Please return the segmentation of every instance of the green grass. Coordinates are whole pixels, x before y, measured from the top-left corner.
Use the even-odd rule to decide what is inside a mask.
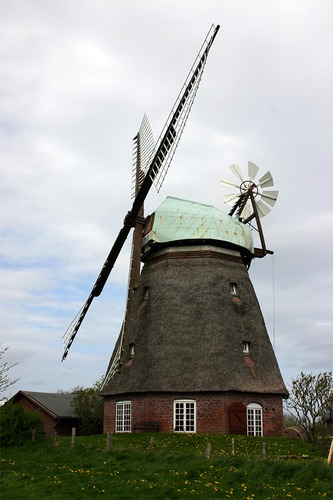
[[[154,499],[210,498],[257,499],[267,500],[284,498],[311,499],[324,497],[332,498],[332,468],[327,466],[325,458],[312,453],[307,445],[298,441],[279,438],[254,438],[234,435],[236,456],[231,455],[231,436],[167,434],[157,433],[154,437],[154,447],[150,449],[150,434],[114,434],[112,451],[106,452],[106,436],[77,437],[74,449],[69,438],[60,438],[58,447],[54,447],[53,439],[17,447],[3,448],[1,452],[1,500],[40,499],[68,499],[75,500],[100,496],[117,499],[149,498]],[[212,445],[211,457],[207,461],[205,454],[207,441]],[[267,459],[262,459],[262,441],[266,441]],[[278,455],[291,456],[300,458],[278,458]]]

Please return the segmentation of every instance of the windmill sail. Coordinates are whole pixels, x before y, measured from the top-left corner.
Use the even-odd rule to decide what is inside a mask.
[[[131,307],[131,301],[134,290],[138,288],[140,281],[140,273],[141,251],[143,228],[144,206],[142,205],[137,218],[138,220],[134,229],[132,241],[127,293],[125,316],[121,329],[114,355],[111,360],[108,369],[106,378],[104,383],[108,380],[120,369],[124,343],[126,339],[126,333],[128,325],[128,318]],[[133,141],[133,163],[132,186],[132,199],[138,193],[147,171],[148,163],[155,144],[147,116],[145,114],[138,132]]]
[[[133,167],[132,176],[132,199],[135,198],[148,170],[150,160],[153,155],[155,148],[155,144],[153,136],[147,116],[144,115],[138,132],[133,141],[133,159],[132,163]]]
[[[162,184],[178,144],[198,89],[209,51],[219,29],[213,25],[205,39],[203,44],[166,122],[154,151],[146,174],[134,199],[132,207],[125,217],[123,225],[115,241],[87,300],[78,314],[64,335],[64,351],[62,361],[66,358],[70,348],[86,314],[94,298],[100,295],[121,250],[132,227],[134,227],[141,208],[153,182],[160,188]]]

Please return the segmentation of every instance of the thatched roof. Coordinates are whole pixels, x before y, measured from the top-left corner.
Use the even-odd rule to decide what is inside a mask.
[[[179,246],[177,242],[164,243],[163,248],[157,248],[150,253],[142,270],[139,289],[134,291],[125,339],[121,370],[113,376],[104,389],[102,395],[113,395],[129,393],[156,392],[235,391],[287,395],[286,391],[253,287],[239,251],[221,248],[213,243],[208,246],[206,239],[198,239]],[[250,353],[244,355],[242,345],[244,341],[249,343]],[[230,283],[236,284],[236,294],[231,293]]]

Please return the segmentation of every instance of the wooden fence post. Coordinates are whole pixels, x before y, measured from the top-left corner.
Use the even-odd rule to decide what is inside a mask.
[[[112,449],[112,434],[111,432],[107,432],[107,446],[106,450],[109,451],[113,450]]]
[[[231,441],[232,447],[232,455],[235,455],[235,441],[233,437]]]
[[[151,435],[150,440],[149,449],[152,450],[154,446],[154,437],[152,436]]]
[[[206,444],[206,459],[209,460],[211,456],[211,444],[212,443],[208,442]]]
[[[58,432],[54,431],[54,447],[58,447],[59,446],[59,442],[57,433]]]
[[[262,442],[262,457],[265,461],[266,457],[266,442]]]
[[[331,443],[329,453],[327,461],[328,465],[330,465],[332,460],[333,452],[333,440],[332,438]]]
[[[76,428],[74,426],[72,429],[71,443],[71,447],[74,447],[75,445],[76,432]]]

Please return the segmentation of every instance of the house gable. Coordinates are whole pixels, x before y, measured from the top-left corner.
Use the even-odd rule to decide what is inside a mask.
[[[70,435],[72,427],[78,428],[79,421],[74,409],[71,405],[74,398],[75,394],[61,394],[25,391],[20,391],[10,400],[15,404],[19,404],[23,406],[29,411],[36,411],[40,413],[43,419],[43,424],[45,435],[48,437],[53,436],[55,432],[59,435]]]

